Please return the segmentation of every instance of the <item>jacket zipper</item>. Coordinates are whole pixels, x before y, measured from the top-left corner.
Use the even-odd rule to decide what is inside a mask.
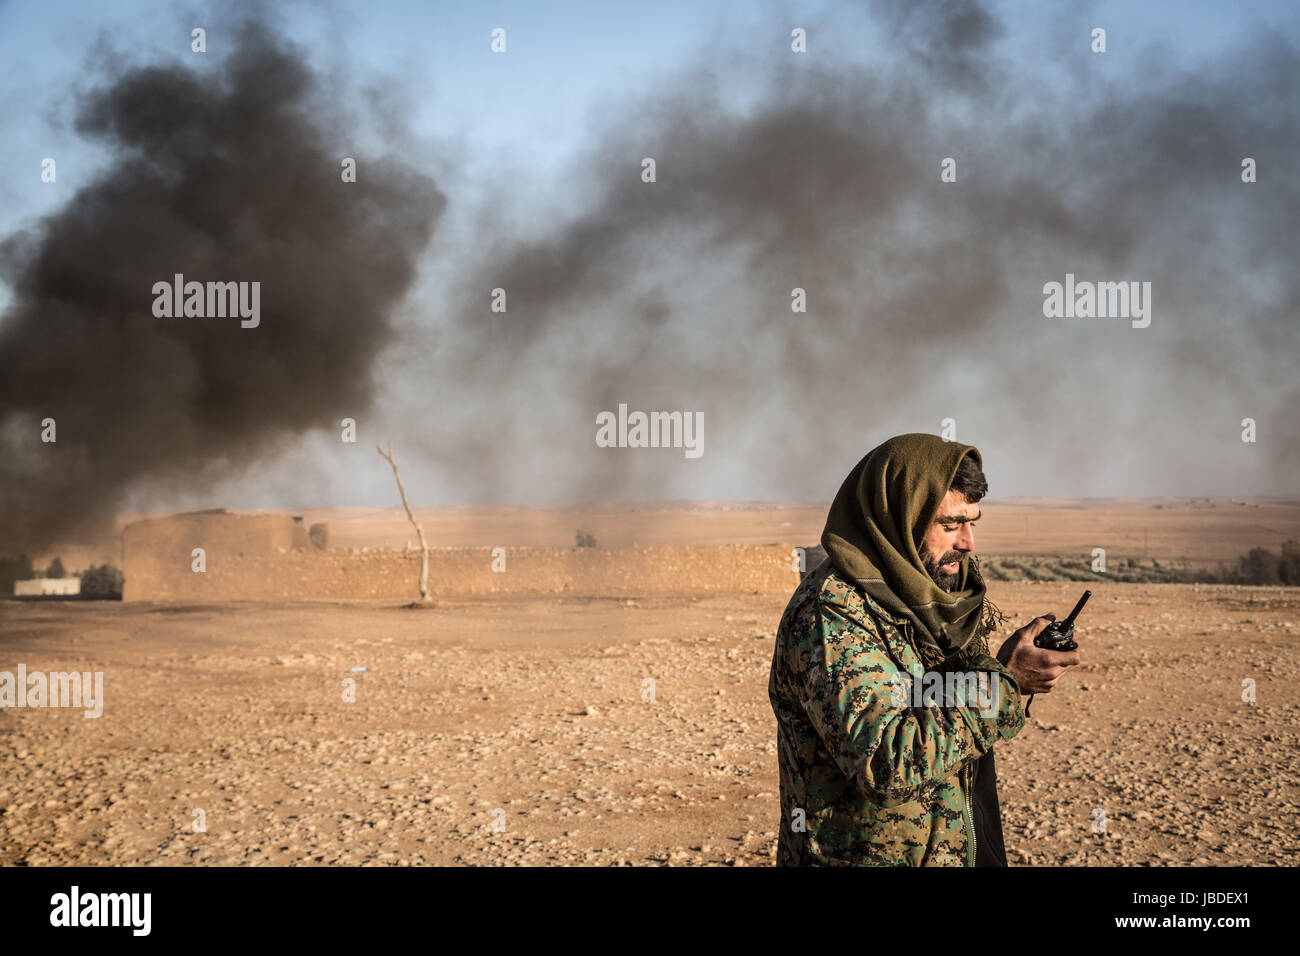
[[[969,762],[963,773],[965,783],[963,796],[967,823],[969,827],[968,854],[968,866],[975,867],[976,853],[976,838],[973,823],[973,814],[969,796],[971,787],[971,766]]]
[[[968,842],[968,854],[967,865],[974,868],[977,855],[977,844],[973,822],[973,813],[969,798],[971,787],[971,769],[972,763],[968,763],[961,773],[965,783],[963,790],[963,801],[969,837]],[[910,624],[906,622],[901,622],[901,627],[908,641],[912,641],[912,633]]]

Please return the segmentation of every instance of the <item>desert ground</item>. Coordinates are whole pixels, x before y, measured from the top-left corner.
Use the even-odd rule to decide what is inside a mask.
[[[0,864],[770,865],[779,819],[774,723],[766,693],[774,634],[789,593],[697,594],[684,581],[681,595],[439,597],[433,609],[408,609],[397,601],[154,603],[0,601],[0,670],[102,670],[106,691],[102,718],[56,708],[0,710]],[[1014,865],[1294,865],[1300,857],[1300,588],[1101,583],[1078,624],[1085,659],[1051,695],[1036,697],[1026,729],[997,752],[1008,860]],[[1067,551],[1105,525],[1141,554],[1144,523],[1151,554],[1222,560],[1300,533],[1296,503],[1235,506],[1216,498],[1216,506],[1153,508],[1150,502],[990,504],[980,550]],[[494,509],[492,514],[459,513],[425,531],[459,545],[507,540],[546,544],[579,522],[606,543],[814,542],[826,506],[707,505],[600,511]],[[1083,588],[1075,582],[997,582],[989,594],[1011,618],[1005,634],[1041,613],[1066,614]],[[294,512],[331,522],[335,543],[399,545],[406,537],[391,514],[352,509],[353,525],[336,512]],[[1255,683],[1256,703],[1242,701],[1246,678]]]

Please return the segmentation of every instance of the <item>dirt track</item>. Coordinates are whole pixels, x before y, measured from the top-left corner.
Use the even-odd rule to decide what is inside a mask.
[[[99,720],[54,708],[0,711],[0,863],[398,864],[768,864],[778,823],[773,722],[765,694],[773,634],[786,594],[701,598],[459,600],[418,612],[377,604],[118,605],[0,603],[0,670],[104,670],[106,704]],[[1119,584],[1097,589],[1079,634],[1087,662],[1052,695],[1035,699],[1029,728],[998,752],[1006,841],[1012,864],[1294,864],[1300,857],[1300,694],[1297,689],[1300,594],[1293,590]],[[1075,584],[998,584],[990,594],[1017,622],[1073,604]],[[1243,676],[1257,681],[1257,706],[1240,701]],[[1096,806],[1107,814],[1107,835],[1089,832]],[[342,702],[342,680],[356,678],[356,703]],[[207,833],[191,832],[195,808],[205,811]],[[644,678],[655,679],[655,702],[642,701]]]

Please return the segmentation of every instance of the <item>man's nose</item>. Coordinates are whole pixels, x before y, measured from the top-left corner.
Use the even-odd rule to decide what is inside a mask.
[[[974,539],[973,530],[969,524],[964,524],[953,546],[958,550],[965,551],[973,551],[974,547]]]

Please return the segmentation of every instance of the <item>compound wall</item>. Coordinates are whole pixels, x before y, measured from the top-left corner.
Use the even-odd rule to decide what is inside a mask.
[[[131,524],[123,532],[124,601],[417,598],[418,550],[324,550],[311,546],[302,528],[283,516],[186,515]],[[432,595],[552,594],[607,596],[754,591],[793,591],[799,576],[792,568],[790,545],[746,546],[579,548],[506,548],[499,554],[488,548],[430,549],[429,588]],[[192,571],[194,547],[205,548],[205,571]]]

